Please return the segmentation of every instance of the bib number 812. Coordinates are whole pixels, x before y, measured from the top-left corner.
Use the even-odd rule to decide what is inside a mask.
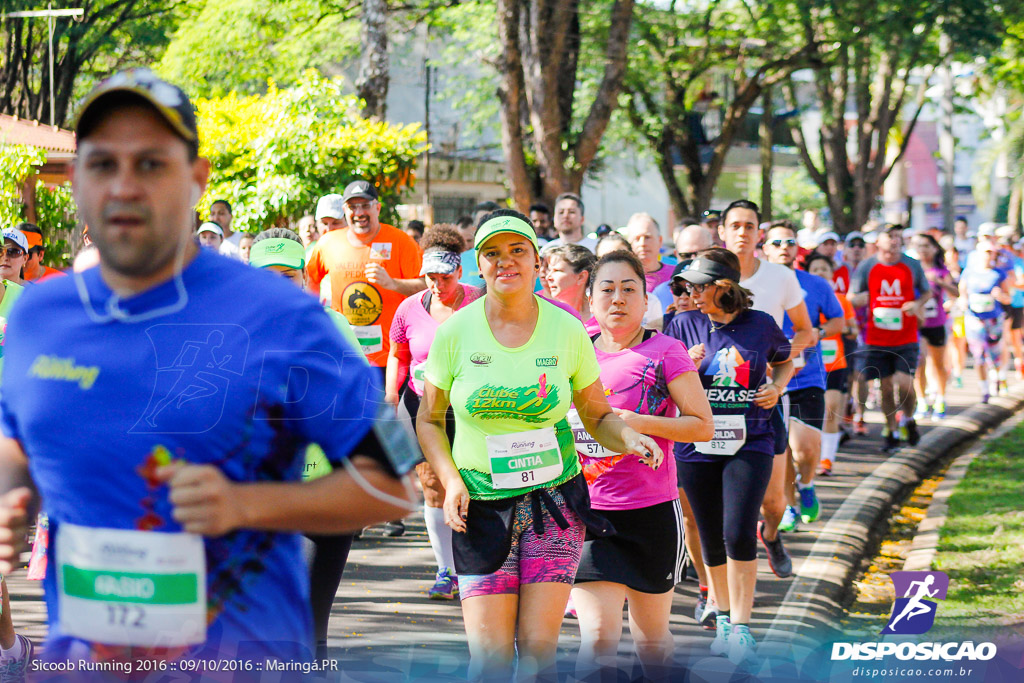
[[[109,625],[126,626],[136,628],[140,628],[144,627],[145,610],[138,606],[118,605],[107,605],[108,621]]]

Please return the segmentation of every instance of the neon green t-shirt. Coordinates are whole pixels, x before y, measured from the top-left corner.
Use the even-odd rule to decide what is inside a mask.
[[[457,312],[438,329],[425,366],[425,376],[435,387],[448,391],[456,422],[453,458],[473,499],[499,499],[517,496],[537,488],[555,486],[569,480],[580,471],[572,433],[566,418],[575,390],[583,389],[599,379],[600,371],[592,344],[579,320],[563,310],[538,297],[540,312],[534,333],[526,344],[517,348],[507,348],[498,343],[492,334],[485,315],[485,296]],[[549,481],[520,488],[496,487],[486,437],[523,433],[528,441],[530,434],[546,428],[554,428],[562,469],[560,475]]]
[[[14,304],[23,292],[23,286],[4,280],[2,282],[4,289],[3,299],[0,302],[0,371],[3,366],[4,344],[6,335],[7,319]]]

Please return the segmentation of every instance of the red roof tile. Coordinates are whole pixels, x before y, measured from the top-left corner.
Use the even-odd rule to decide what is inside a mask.
[[[0,143],[29,145],[54,152],[74,153],[76,148],[75,136],[73,132],[44,124],[7,115],[0,114]]]

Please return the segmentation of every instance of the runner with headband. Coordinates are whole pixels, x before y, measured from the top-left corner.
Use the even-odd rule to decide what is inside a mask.
[[[412,504],[401,474],[411,467],[408,456],[378,437],[375,425],[383,397],[372,370],[344,358],[351,352],[317,302],[280,279],[197,247],[191,238],[194,209],[207,183],[210,163],[201,157],[194,111],[185,93],[141,68],[111,76],[87,96],[76,124],[78,154],[72,168],[72,186],[79,210],[101,255],[100,266],[30,288],[10,318],[3,373],[0,510],[0,572],[9,572],[16,563],[35,485],[50,521],[51,542],[45,581],[48,623],[45,657],[52,660],[92,660],[138,667],[138,661],[311,660],[309,589],[296,531],[337,534],[406,513]],[[301,483],[304,445],[318,442],[339,470],[313,482]],[[54,404],[77,420],[55,424]]]
[[[675,584],[680,582],[684,552],[683,523],[673,458],[669,458],[660,469],[651,471],[638,457],[610,452],[594,440],[570,410],[577,451],[590,489],[592,506],[612,523],[617,533],[607,537],[587,536],[572,593],[582,634],[576,674],[583,681],[593,669],[613,666],[621,637],[623,604],[628,600],[628,616],[635,648],[646,677],[654,681],[668,676],[672,662],[673,644],[669,623]],[[686,348],[675,339],[641,327],[647,304],[645,265],[631,252],[620,250],[605,255],[595,266],[590,304],[601,330],[593,339],[605,391],[616,414],[637,431],[652,436],[664,452],[670,450],[672,441],[702,441],[714,437],[711,411]]]
[[[770,315],[751,309],[751,293],[740,285],[740,260],[727,249],[711,248],[693,260],[682,274],[689,285],[698,310],[680,313],[672,320],[666,333],[684,343],[699,359],[699,375],[714,416],[715,434],[711,441],[696,443],[677,442],[674,451],[681,482],[695,514],[700,533],[703,556],[710,580],[711,596],[718,606],[717,633],[710,650],[717,655],[727,655],[736,665],[755,659],[755,642],[749,628],[757,576],[757,514],[772,474],[775,443],[771,414],[794,372],[790,343]],[[769,364],[773,370],[771,381],[767,378]]]
[[[479,288],[459,282],[463,275],[461,260],[464,242],[460,234],[450,227],[432,226],[420,240],[424,251],[421,273],[426,278],[427,290],[408,298],[399,305],[390,329],[390,347],[385,385],[387,402],[397,406],[401,415],[415,422],[423,392],[425,364],[438,327],[460,309],[476,300],[482,293]],[[435,582],[428,592],[430,599],[453,599],[459,591],[452,552],[452,530],[445,525],[443,508],[445,489],[428,462],[421,462],[416,468],[424,495],[424,521],[437,565]],[[446,429],[449,440],[454,440],[454,418],[449,410]],[[400,398],[398,389],[404,386]]]
[[[438,330],[427,361],[425,389],[418,420],[418,435],[425,454],[445,488],[444,519],[453,530],[454,554],[471,657],[470,676],[510,676],[518,652],[520,677],[535,676],[553,664],[563,612],[580,559],[585,525],[599,535],[613,532],[609,523],[592,512],[566,413],[574,403],[584,427],[612,452],[638,455],[646,465],[659,468],[664,454],[654,440],[631,429],[609,408],[592,344],[578,319],[532,293],[539,262],[537,236],[527,217],[512,210],[498,210],[485,217],[475,236],[476,255],[488,293],[450,318]],[[453,444],[444,430],[449,404],[454,410],[457,428]]]

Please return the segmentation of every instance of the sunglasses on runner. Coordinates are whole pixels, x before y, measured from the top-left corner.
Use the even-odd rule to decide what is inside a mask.
[[[709,283],[705,285],[701,285],[692,283],[687,283],[685,286],[686,291],[687,291],[691,294],[699,294],[709,287],[713,286],[713,283]]]
[[[26,252],[18,247],[8,247],[4,250],[8,258],[16,258],[25,254]]]
[[[782,247],[787,247],[796,246],[797,242],[796,240],[791,238],[785,239],[775,239],[766,243],[777,248]]]

